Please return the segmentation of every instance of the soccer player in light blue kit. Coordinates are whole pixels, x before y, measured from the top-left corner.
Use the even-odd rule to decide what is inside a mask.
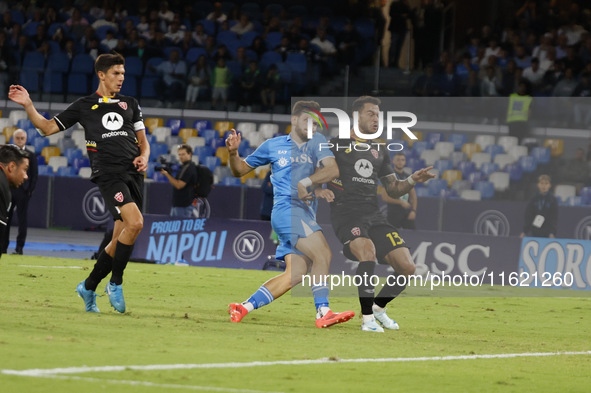
[[[319,110],[319,105],[313,101],[297,101],[293,108],[291,117],[292,131],[290,135],[276,137],[268,140],[261,144],[254,153],[242,160],[238,153],[241,137],[234,129],[225,142],[229,152],[229,163],[234,176],[240,177],[262,165],[271,164],[272,172],[271,181],[274,188],[274,202],[271,218],[272,226],[279,238],[280,243],[276,251],[276,258],[286,262],[285,272],[267,281],[247,300],[242,303],[233,303],[228,306],[232,322],[240,322],[247,313],[266,305],[285,293],[300,282],[310,266],[313,286],[312,291],[317,312],[315,326],[322,328],[347,321],[355,315],[351,310],[336,314],[329,309],[329,290],[325,279],[328,275],[332,254],[320,227],[316,222],[317,197],[332,201],[334,197],[333,191],[318,187],[340,175],[331,149],[320,149],[320,143],[327,142],[323,136],[317,132],[309,141],[307,137],[308,122],[313,120],[310,109]]]

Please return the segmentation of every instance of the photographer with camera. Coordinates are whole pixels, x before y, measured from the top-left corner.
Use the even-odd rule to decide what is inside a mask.
[[[195,197],[195,192],[194,188],[197,183],[198,178],[196,165],[192,162],[192,149],[189,145],[181,144],[177,151],[178,156],[181,166],[175,178],[173,177],[169,166],[164,166],[156,168],[165,176],[174,188],[172,198],[172,206],[170,215],[173,217],[182,217],[186,218],[199,216],[196,207],[192,204]]]

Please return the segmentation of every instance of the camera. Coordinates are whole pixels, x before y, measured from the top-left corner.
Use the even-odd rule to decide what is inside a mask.
[[[172,174],[173,170],[173,163],[169,161],[164,157],[160,156],[157,160],[158,163],[154,166],[154,170],[159,172],[162,170],[164,170],[170,174]]]

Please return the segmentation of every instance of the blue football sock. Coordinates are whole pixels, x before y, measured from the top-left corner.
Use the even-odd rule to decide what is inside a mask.
[[[248,300],[254,307],[254,309],[257,309],[271,303],[274,299],[273,295],[270,292],[265,286],[261,286]]]
[[[317,311],[321,307],[329,307],[329,291],[328,286],[325,282],[324,284],[314,285],[312,288],[312,292],[314,297],[314,301]]]

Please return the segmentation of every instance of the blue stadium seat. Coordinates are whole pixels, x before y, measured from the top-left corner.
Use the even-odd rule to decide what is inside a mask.
[[[163,50],[164,57],[168,60],[171,52],[174,50],[176,50],[179,54],[180,57],[179,57],[182,61],[184,58],[183,51],[180,47],[176,46],[165,46]]]
[[[130,56],[125,58],[125,62],[126,80],[128,76],[134,76],[138,77],[142,76],[143,72],[143,63],[141,59],[139,57],[135,56]]]
[[[86,157],[82,157],[80,158],[75,158],[73,161],[72,166],[76,171],[76,173],[78,173],[81,167],[89,167],[90,165],[89,159]]]
[[[493,162],[486,162],[481,164],[480,170],[484,176],[488,177],[490,174],[499,170],[498,164],[497,164]]]
[[[199,162],[205,162],[205,159],[210,156],[213,156],[214,152],[211,146],[205,146],[199,146],[195,147],[194,151],[194,155],[197,155],[199,158]]]
[[[70,94],[83,95],[87,95],[89,90],[88,87],[88,75],[81,73],[69,73],[67,79],[67,92]]]
[[[580,196],[583,204],[586,205],[591,205],[591,187],[583,187],[580,192]]]
[[[425,162],[423,159],[411,157],[407,159],[407,166],[411,168],[413,172],[421,169],[425,167]]]
[[[373,20],[365,18],[361,18],[354,21],[354,25],[357,31],[362,37],[367,38],[373,38],[374,34],[375,28]]]
[[[581,196],[570,196],[572,197],[568,197],[565,203],[566,206],[583,206],[583,200]]]
[[[453,163],[449,160],[436,160],[434,164],[434,169],[438,170],[440,172],[438,173],[442,173],[446,170],[450,170],[453,169]]]
[[[479,181],[474,184],[474,189],[480,191],[482,200],[483,199],[491,199],[494,195],[494,185],[492,182],[488,181]]]
[[[218,147],[224,147],[225,145],[225,138],[213,138],[210,143],[209,146],[211,146],[214,151],[216,151]]]
[[[442,133],[436,132],[428,132],[425,139],[428,142],[430,146],[435,146],[436,143],[442,141],[444,141],[444,137]]]
[[[242,139],[241,143],[238,149],[238,152],[241,157],[246,157],[248,154],[245,153],[250,149],[250,144],[246,139]]]
[[[35,150],[36,154],[40,154],[43,147],[49,146],[50,144],[49,139],[47,138],[36,138],[33,143],[33,146]]]
[[[241,180],[238,178],[231,176],[226,176],[228,177],[224,177],[221,181],[220,184],[226,186],[242,186]]]
[[[74,149],[70,148],[65,150],[63,155],[67,158],[68,162],[68,165],[73,166],[75,158],[76,159],[80,159],[84,156],[82,150],[75,148]]]
[[[205,19],[203,19],[196,22],[203,25],[205,33],[210,36],[215,36],[216,32],[216,29],[215,22]]]
[[[155,143],[150,146],[151,150],[150,151],[150,161],[156,161],[160,155],[163,155],[168,154],[168,147],[166,144],[162,143]]]
[[[441,196],[442,191],[447,189],[448,185],[447,186],[447,181],[443,179],[432,179],[427,183],[427,188],[429,191],[430,196],[438,197]]]
[[[72,60],[71,69],[71,73],[80,73],[88,75],[94,74],[94,59],[88,54],[81,53],[83,54],[76,54]]]
[[[280,45],[283,37],[283,33],[279,32],[271,32],[267,34],[265,38],[265,42],[267,50],[272,51]]]
[[[159,172],[154,171],[152,179],[157,182],[167,182],[168,180],[166,176]]]
[[[244,33],[240,38],[240,44],[246,48],[250,47],[252,44],[254,40],[260,34],[255,31],[251,31]]]
[[[95,31],[96,36],[99,38],[99,42],[103,40],[105,38],[108,31],[111,30],[116,33],[116,29],[111,26],[107,25],[102,25],[104,26],[99,26]]]
[[[297,5],[297,4],[289,7],[287,10],[288,13],[293,16],[303,16],[308,15],[309,11],[307,7],[303,5]]]
[[[40,24],[40,22],[33,21],[29,21],[24,27],[22,31],[23,35],[30,37],[36,35],[37,29],[37,28]]]
[[[218,45],[222,44],[227,46],[227,43],[231,41],[235,41],[239,40],[235,32],[228,30],[226,31],[221,31],[217,34],[216,39],[217,46]]]
[[[305,55],[297,52],[289,53],[288,54],[285,61],[290,67],[292,71],[298,73],[302,73],[300,74],[306,73],[307,69],[307,61]]]
[[[155,90],[155,82],[159,79],[155,76],[144,76],[141,81],[140,88],[141,86],[141,96],[144,98],[153,98],[157,96],[157,94]]]
[[[201,136],[200,133],[202,130],[214,129],[213,128],[211,121],[207,120],[195,120],[192,127],[198,131],[198,135]]]
[[[38,168],[38,173],[39,175],[52,176],[54,175],[52,167],[47,165],[39,165]]]
[[[77,176],[76,171],[73,167],[69,166],[63,166],[59,167],[56,174],[57,176],[68,177],[75,177]]]
[[[473,184],[479,182],[484,179],[485,179],[485,177],[479,170],[475,170],[475,171],[469,173],[466,179],[470,181]]]
[[[219,133],[217,130],[211,129],[203,129],[205,130],[198,131],[198,135],[205,138],[206,142],[206,144],[210,144],[212,140],[219,137]]]
[[[207,156],[204,161],[203,164],[209,168],[212,172],[214,171],[216,167],[221,165],[221,160],[219,157],[211,156]]]
[[[538,164],[546,164],[550,162],[550,150],[549,148],[541,147],[534,147],[531,152],[530,154],[535,158]]]
[[[10,12],[12,19],[13,23],[16,23],[22,26],[25,22],[25,17],[23,13],[19,10],[11,10]]]
[[[535,157],[531,156],[523,156],[519,158],[519,163],[523,172],[526,173],[530,173],[534,172],[537,168],[537,163]]]
[[[147,76],[155,77],[158,75],[157,72],[154,72],[149,69],[149,66],[157,67],[158,65],[162,63],[165,59],[161,57],[153,57],[147,60],[144,75]]]
[[[45,157],[40,155],[35,156],[37,157],[37,164],[38,166],[45,165],[46,165]]]
[[[421,153],[425,150],[430,149],[430,146],[428,142],[426,141],[415,141],[413,144],[412,149],[417,157],[420,157]]]
[[[282,62],[282,58],[280,54],[276,52],[272,51],[269,51],[262,54],[259,64],[262,69],[266,70],[270,65],[275,64]]]
[[[509,173],[511,182],[512,181],[517,181],[521,179],[523,175],[523,172],[520,164],[518,163],[513,163],[505,166],[504,171],[505,172]]]
[[[170,127],[171,129],[171,135],[178,135],[179,131],[181,128],[185,128],[185,121],[182,119],[168,119],[166,122],[166,127]]]
[[[29,119],[21,119],[17,121],[16,126],[24,130],[34,127],[32,123]]]
[[[68,72],[70,67],[70,60],[68,56],[64,53],[52,53],[49,57],[45,72],[55,72],[64,74]]]
[[[196,62],[201,55],[203,55],[207,57],[207,53],[204,48],[198,47],[192,47],[187,51],[185,59],[187,63],[187,68],[190,69],[191,65]]]
[[[453,143],[454,145],[455,150],[457,151],[461,150],[461,148],[467,141],[467,136],[464,134],[449,134],[448,137],[448,141]]]
[[[502,154],[504,153],[504,149],[502,146],[498,145],[487,145],[484,150],[484,152],[488,153],[491,155],[491,159],[494,160],[494,157],[498,154]]]
[[[470,173],[472,173],[476,171],[475,163],[471,161],[463,161],[458,163],[457,169],[461,171],[462,173],[462,178],[466,179],[469,177]]]
[[[123,95],[131,96],[135,97],[138,96],[138,88],[137,77],[133,75],[127,75],[126,74],[125,79],[120,92]]]
[[[419,197],[430,197],[431,195],[429,189],[425,187],[418,187],[420,188],[415,188],[415,190],[418,198]]]
[[[242,66],[239,62],[230,60],[226,62],[226,66],[227,66],[233,78],[234,77],[240,77],[242,74]]]

